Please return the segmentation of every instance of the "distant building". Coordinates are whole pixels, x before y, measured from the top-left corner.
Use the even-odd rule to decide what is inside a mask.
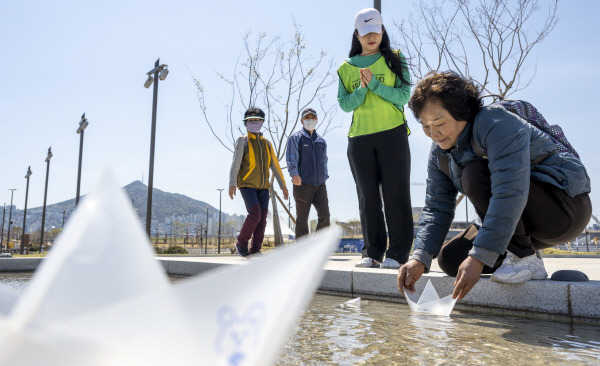
[[[413,221],[414,225],[418,225],[419,222],[423,211],[423,207],[412,207],[412,209]]]

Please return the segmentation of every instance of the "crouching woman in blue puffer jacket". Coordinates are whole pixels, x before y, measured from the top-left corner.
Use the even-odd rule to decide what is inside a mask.
[[[584,230],[591,217],[590,180],[582,161],[572,152],[558,151],[556,141],[548,134],[500,106],[483,106],[480,91],[472,82],[452,72],[430,73],[419,82],[409,102],[409,106],[421,124],[425,134],[434,141],[429,157],[426,200],[410,260],[398,270],[398,288],[402,293],[406,288],[414,292],[414,284],[430,267],[433,258],[437,257],[439,266],[446,274],[456,277],[453,298],[462,299],[478,281],[482,273],[492,273],[491,280],[503,283],[519,283],[534,279],[545,279],[547,275],[539,250],[557,245],[574,239]],[[482,222],[481,228],[472,227],[464,234],[443,244],[454,216],[458,191],[465,194],[473,204]]]

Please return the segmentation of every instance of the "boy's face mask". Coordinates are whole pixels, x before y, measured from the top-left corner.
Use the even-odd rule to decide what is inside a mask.
[[[263,122],[262,120],[253,120],[255,121],[250,120],[252,121],[247,121],[246,124],[247,131],[253,133],[258,133],[260,130],[262,126]]]

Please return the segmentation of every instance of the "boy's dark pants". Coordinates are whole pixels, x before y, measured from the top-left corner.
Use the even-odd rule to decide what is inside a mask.
[[[353,176],[355,181],[358,197],[361,223],[364,241],[363,255],[379,261],[383,260],[384,254],[402,264],[406,262],[412,245],[414,232],[411,200],[410,193],[410,167],[411,160],[407,133],[405,124],[390,130],[369,135],[349,138],[347,154]],[[387,243],[386,222],[389,235],[389,248],[386,253]],[[382,198],[385,212],[385,218],[382,210]]]
[[[587,193],[571,197],[563,190],[550,184],[532,179],[530,183],[528,201],[516,227],[515,232],[510,241],[507,250],[519,257],[534,255],[535,251],[547,248],[570,241],[582,233],[591,217],[592,211],[591,202]],[[491,196],[491,187],[490,174],[486,160],[475,160],[464,167],[462,178],[462,184],[467,196],[474,206],[477,213],[483,222]],[[443,271],[450,275],[455,276],[461,263],[466,259],[472,247],[472,241],[457,236],[444,244],[438,256],[438,262]],[[486,266],[483,273],[493,273],[501,264],[506,254],[500,256],[493,268]]]
[[[237,241],[243,248],[248,248],[248,242],[252,236],[252,242],[249,251],[251,253],[255,253],[261,251],[268,212],[269,194],[269,189],[240,188],[239,190],[244,200],[248,213],[238,237]]]
[[[328,203],[328,199],[326,185],[315,186],[304,184],[299,185],[301,186],[293,185],[293,194],[296,204],[296,224],[295,233],[296,239],[309,233],[308,224],[308,218],[311,206],[314,205],[318,216],[317,230],[330,225],[330,215]]]

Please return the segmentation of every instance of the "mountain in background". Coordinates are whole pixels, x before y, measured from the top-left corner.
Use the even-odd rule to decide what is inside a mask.
[[[172,222],[185,223],[194,228],[202,226],[202,231],[206,227],[208,214],[209,235],[218,222],[219,210],[202,201],[196,200],[181,194],[165,192],[153,187],[152,212],[152,231],[158,230],[162,232],[169,231]],[[75,198],[65,201],[46,206],[46,215],[45,224],[46,230],[51,230],[53,226],[57,228],[63,228],[63,216],[66,223],[75,208]],[[123,187],[130,199],[134,210],[137,214],[143,227],[145,228],[148,186],[137,180]],[[27,232],[40,230],[43,207],[27,208]],[[234,227],[240,226],[245,216],[222,214],[221,220],[223,225],[228,222]],[[11,228],[23,226],[23,211],[13,206],[12,217],[13,224]],[[5,232],[8,225],[9,207],[6,207],[5,224]],[[84,200],[85,196],[80,196],[80,200]]]

